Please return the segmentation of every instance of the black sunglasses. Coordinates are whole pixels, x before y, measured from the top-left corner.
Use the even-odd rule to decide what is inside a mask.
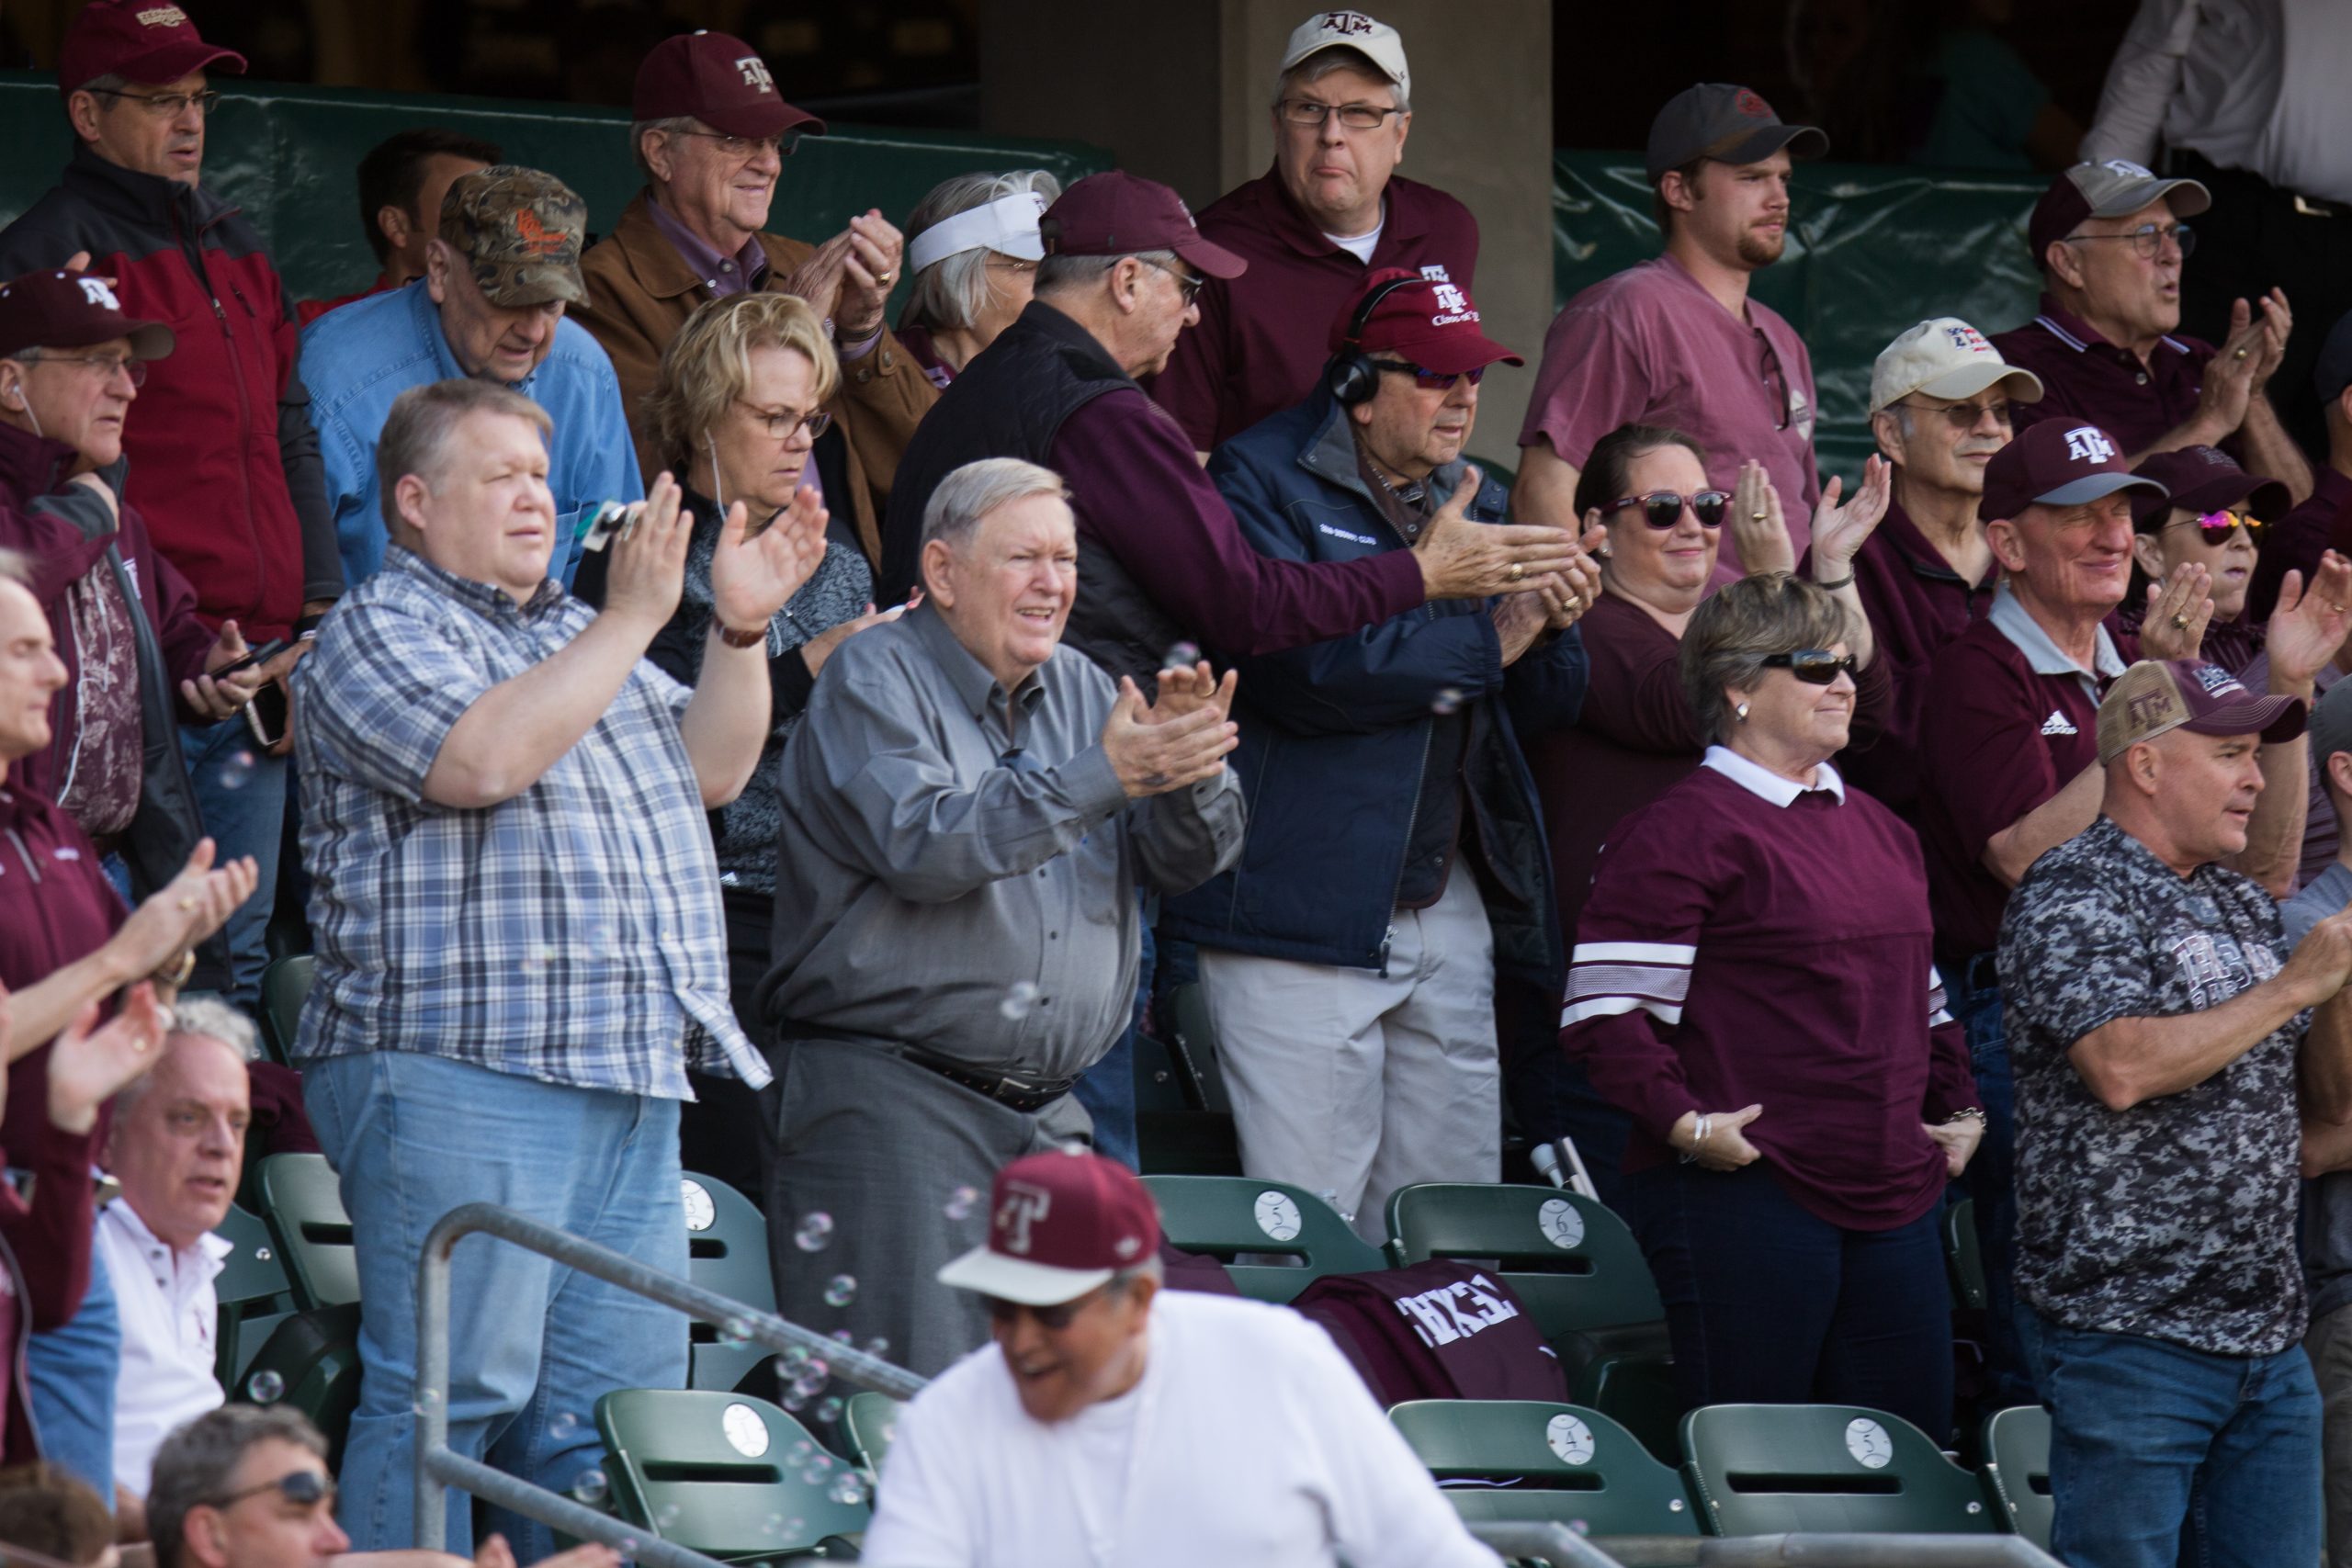
[[[1001,1324],[1013,1322],[1023,1313],[1030,1314],[1046,1330],[1056,1333],[1069,1328],[1087,1304],[1101,1293],[1102,1286],[1071,1301],[1048,1306],[1034,1306],[984,1295],[981,1299],[991,1321]]]
[[[2227,544],[2238,528],[2245,527],[2251,540],[2260,543],[2264,522],[2249,514],[2236,513],[2227,509],[2217,509],[2211,512],[2179,520],[2165,526],[2195,526],[2199,531],[2202,542],[2211,547]]]
[[[1451,390],[1457,382],[1465,378],[1473,388],[1482,383],[1486,367],[1481,367],[1464,372],[1445,372],[1433,370],[1411,362],[1383,360],[1376,360],[1373,362],[1376,370],[1385,373],[1408,374],[1414,377],[1419,387],[1435,390]]]
[[[335,1482],[318,1471],[298,1470],[274,1479],[247,1487],[209,1501],[216,1508],[225,1508],[254,1496],[274,1492],[288,1501],[302,1506],[314,1506],[322,1503],[331,1505],[336,1495]]]
[[[1657,491],[1640,496],[1623,497],[1611,502],[1606,510],[1609,513],[1637,505],[1643,509],[1643,520],[1652,530],[1666,531],[1676,526],[1687,503],[1702,527],[1712,529],[1721,527],[1731,498],[1729,492],[1709,489],[1686,497],[1675,491]]]
[[[1853,675],[1859,667],[1853,655],[1838,656],[1827,649],[1809,649],[1766,656],[1761,661],[1765,667],[1788,669],[1798,681],[1824,686],[1833,683],[1839,674]]]

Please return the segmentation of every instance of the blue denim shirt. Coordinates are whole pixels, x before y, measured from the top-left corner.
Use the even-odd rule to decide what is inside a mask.
[[[347,586],[355,589],[382,568],[389,536],[381,515],[375,448],[393,400],[410,387],[466,376],[442,331],[438,309],[422,281],[338,308],[317,319],[302,334],[301,372],[311,394],[311,414],[317,428]],[[568,587],[576,569],[581,525],[603,500],[640,500],[643,487],[616,375],[605,350],[577,322],[560,321],[553,347],[535,372],[511,387],[540,406],[552,419],[549,478],[559,521],[559,547],[549,572]]]

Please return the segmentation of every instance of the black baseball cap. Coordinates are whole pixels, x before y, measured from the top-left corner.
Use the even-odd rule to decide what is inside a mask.
[[[2322,403],[2335,403],[2346,386],[2352,386],[2352,311],[2347,311],[2329,331],[2316,358],[2313,374],[2313,389]]]
[[[1752,164],[1785,148],[1795,160],[1820,158],[1829,151],[1826,134],[1815,127],[1784,124],[1761,96],[1747,87],[1726,84],[1697,84],[1674,96],[1657,114],[1650,129],[1646,154],[1647,178],[1655,186],[1666,173],[1702,157],[1732,164]]]

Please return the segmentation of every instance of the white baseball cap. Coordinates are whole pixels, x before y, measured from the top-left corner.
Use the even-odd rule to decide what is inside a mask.
[[[1903,332],[1876,357],[1872,372],[1869,410],[1871,415],[1917,392],[1951,400],[1968,399],[1997,383],[2006,382],[2012,401],[2036,403],[2045,395],[2041,381],[2031,371],[2009,366],[1981,332],[1956,317],[1926,320]]]
[[[1277,82],[1308,57],[1330,48],[1349,48],[1367,57],[1395,85],[1400,99],[1409,102],[1409,73],[1400,34],[1393,28],[1363,13],[1351,10],[1324,10],[1317,13],[1291,33],[1278,72]]]

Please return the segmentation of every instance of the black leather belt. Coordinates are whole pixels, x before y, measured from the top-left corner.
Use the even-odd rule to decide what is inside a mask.
[[[900,1045],[901,1055],[909,1061],[928,1069],[962,1087],[1023,1112],[1033,1112],[1070,1092],[1078,1078],[1039,1081],[978,1072],[963,1064],[910,1046]]]

